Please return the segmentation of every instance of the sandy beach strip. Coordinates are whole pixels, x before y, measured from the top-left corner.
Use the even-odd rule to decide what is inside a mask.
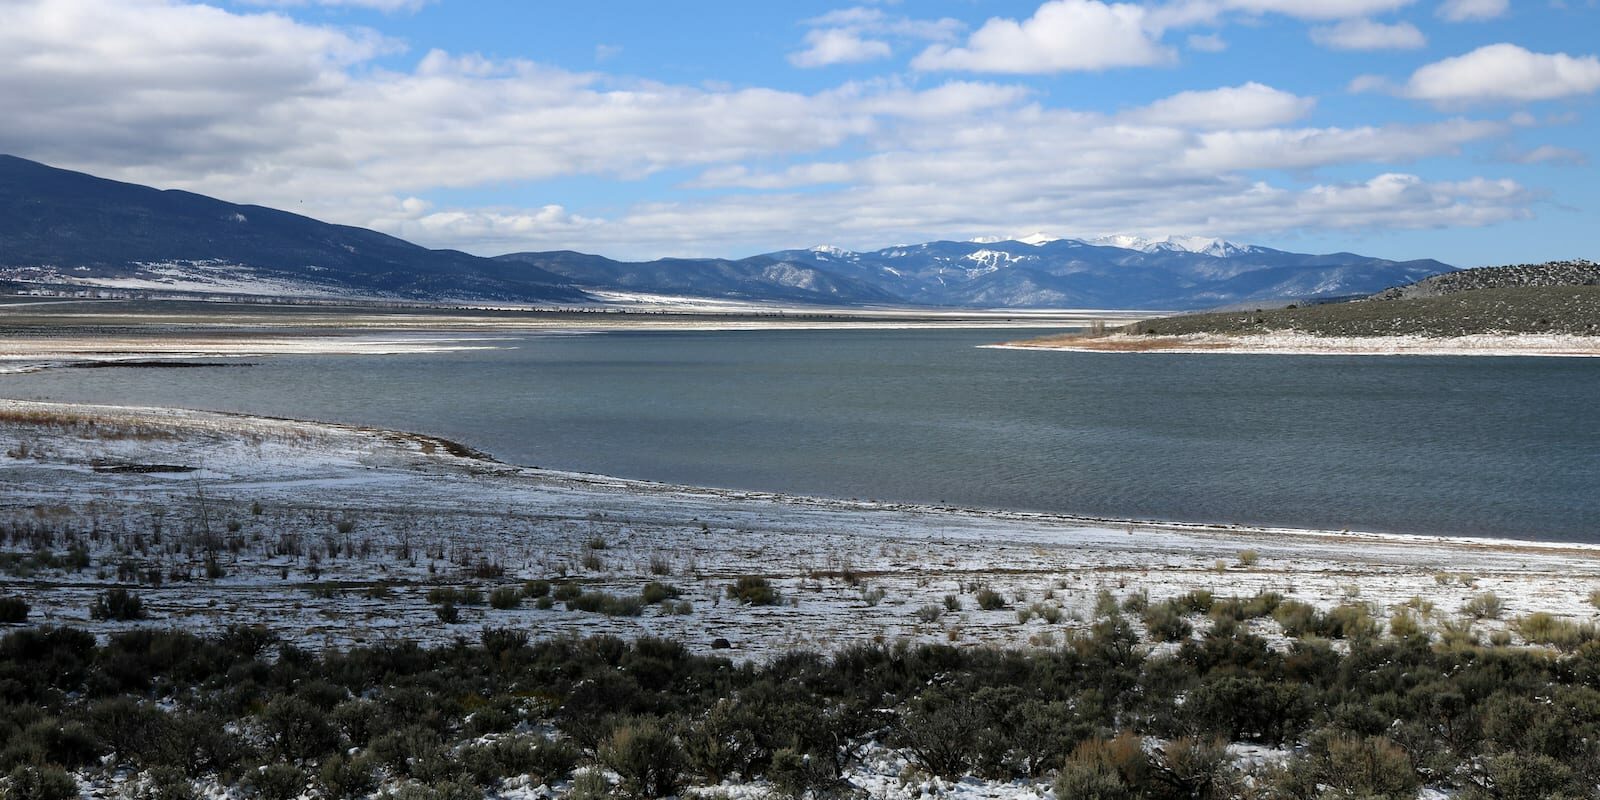
[[[1098,336],[1064,336],[1007,342],[986,346],[999,349],[1075,352],[1198,354],[1223,353],[1289,355],[1436,356],[1489,356],[1600,357],[1600,337],[1558,334],[1477,334],[1454,337],[1433,337],[1410,335],[1359,337],[1318,336],[1289,330],[1259,334],[1192,334],[1172,336],[1113,334]]]

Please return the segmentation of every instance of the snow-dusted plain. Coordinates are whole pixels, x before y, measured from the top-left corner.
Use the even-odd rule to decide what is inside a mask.
[[[1519,614],[1540,610],[1583,621],[1595,617],[1587,597],[1600,583],[1600,548],[1577,545],[1098,521],[1051,516],[828,500],[666,485],[505,465],[427,437],[338,426],[188,411],[74,406],[0,400],[0,525],[10,536],[3,549],[23,558],[39,549],[86,548],[94,565],[86,569],[44,568],[5,576],[6,591],[27,597],[36,624],[72,624],[102,633],[127,624],[89,620],[89,600],[109,585],[137,585],[157,624],[206,630],[232,622],[268,622],[289,638],[313,646],[370,642],[397,635],[442,642],[487,626],[523,628],[540,637],[569,632],[672,636],[701,651],[726,638],[737,657],[760,658],[791,648],[827,649],[863,639],[940,641],[968,645],[1047,645],[1092,620],[1097,594],[1146,592],[1157,601],[1201,587],[1222,598],[1274,591],[1325,607],[1353,601],[1373,604],[1383,616],[1416,596],[1451,614],[1475,594],[1492,590],[1506,604],[1503,618],[1480,623],[1485,634]],[[691,613],[652,607],[636,618],[551,609],[466,607],[459,623],[442,624],[425,596],[429,588],[518,586],[527,579],[572,580],[619,595],[635,595],[650,580],[681,588]],[[770,577],[786,601],[757,609],[728,601],[724,589],[741,574]],[[971,598],[978,587],[998,589],[1009,601],[1005,610],[979,611]],[[1061,609],[1057,623],[1018,613],[1035,605]],[[961,611],[931,613],[948,594],[957,596]],[[1277,637],[1276,622],[1257,620],[1260,632]],[[207,579],[208,556],[226,575]]]

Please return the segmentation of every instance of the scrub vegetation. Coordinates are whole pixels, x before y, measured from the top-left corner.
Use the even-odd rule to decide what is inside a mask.
[[[597,792],[637,799],[681,794],[727,781],[758,783],[785,797],[859,795],[858,775],[869,759],[895,759],[901,784],[976,778],[1054,786],[1057,797],[1196,798],[1414,798],[1423,786],[1473,798],[1594,797],[1600,763],[1600,642],[1567,640],[1538,613],[1521,622],[1568,649],[1488,646],[1415,628],[1387,636],[1356,606],[1325,613],[1260,599],[1205,604],[1184,598],[1145,607],[1145,615],[1205,626],[1204,633],[1155,653],[1117,605],[1052,648],[1014,649],[871,643],[739,663],[658,638],[568,637],[533,642],[524,631],[484,628],[475,639],[430,648],[404,641],[315,653],[282,641],[264,627],[234,626],[211,637],[173,630],[129,629],[100,642],[80,629],[46,627],[13,630],[0,642],[0,789],[7,798],[65,798],[94,785],[144,797],[187,798],[225,786],[261,798],[324,797],[473,797],[515,786],[545,785],[574,796]],[[1235,617],[1287,614],[1304,633],[1277,648]],[[1147,638],[1173,639],[1165,622]]]

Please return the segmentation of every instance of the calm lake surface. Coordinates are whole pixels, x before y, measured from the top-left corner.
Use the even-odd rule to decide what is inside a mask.
[[[398,356],[291,356],[256,359],[250,368],[61,370],[0,378],[0,397],[177,406],[355,423],[432,433],[471,444],[509,462],[690,484],[1114,517],[1600,542],[1600,359],[1078,354],[977,349],[975,345],[1018,337],[1018,331],[879,330],[622,333],[517,336],[503,350]]]

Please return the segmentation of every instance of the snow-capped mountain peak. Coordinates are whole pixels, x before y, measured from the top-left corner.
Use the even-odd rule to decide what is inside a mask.
[[[991,235],[975,237],[968,240],[969,243],[978,244],[994,244],[1011,241],[1036,246],[1060,240],[1060,238],[1040,232],[1036,232],[1023,236],[1011,236]]]
[[[830,245],[820,245],[810,248],[810,252],[824,256],[839,257],[847,257],[853,255],[853,252],[845,249]]]
[[[1186,252],[1223,258],[1258,252],[1260,248],[1250,245],[1243,245],[1217,238],[1198,236],[1170,236],[1160,239],[1150,239],[1130,234],[1117,234],[1089,240],[1091,244],[1135,250],[1147,253],[1172,252]]]

